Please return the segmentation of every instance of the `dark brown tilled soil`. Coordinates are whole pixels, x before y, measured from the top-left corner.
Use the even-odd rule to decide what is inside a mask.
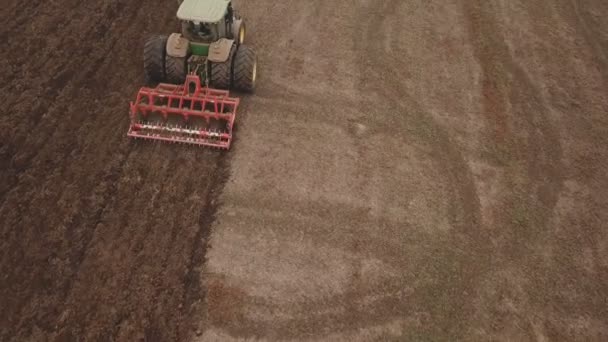
[[[196,329],[203,294],[198,277],[216,204],[213,200],[225,181],[228,155],[212,151],[130,141],[125,138],[128,102],[142,83],[141,41],[150,32],[171,32],[175,27],[175,2],[150,2],[110,1],[92,2],[65,1],[29,3],[15,9],[9,6],[2,13],[6,18],[2,35],[9,37],[1,59],[10,67],[2,69],[3,79],[9,80],[0,96],[6,110],[0,119],[1,141],[0,223],[2,236],[0,274],[1,340],[14,340],[76,337],[88,340],[176,340]]]

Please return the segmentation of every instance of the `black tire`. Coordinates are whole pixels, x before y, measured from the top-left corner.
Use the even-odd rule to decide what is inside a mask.
[[[255,85],[257,74],[257,58],[255,50],[245,45],[240,45],[234,57],[233,74],[233,85],[237,90],[247,92],[253,92]]]
[[[166,79],[168,83],[177,84],[184,84],[187,71],[187,67],[186,58],[174,57],[167,55],[165,59],[166,67]]]
[[[156,35],[148,38],[144,45],[144,75],[147,83],[164,82],[166,78],[165,66],[166,46],[168,37],[164,35]]]
[[[220,63],[212,62],[210,75],[211,75],[210,81],[211,85],[215,88],[229,90],[233,87],[231,68],[233,61],[235,46],[233,45],[231,52],[228,59],[224,62]]]

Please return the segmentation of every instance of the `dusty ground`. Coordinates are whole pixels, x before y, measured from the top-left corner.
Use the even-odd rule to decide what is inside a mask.
[[[608,339],[608,114],[608,39],[608,2],[564,0],[294,1],[238,1],[249,28],[248,42],[257,48],[261,65],[257,95],[244,98],[235,145],[229,153],[127,140],[127,103],[142,83],[140,46],[146,34],[175,31],[175,1],[69,0],[21,2],[6,0],[0,12],[2,42],[0,153],[0,341],[89,340],[146,341],[259,339],[266,340],[423,340],[604,341]]]

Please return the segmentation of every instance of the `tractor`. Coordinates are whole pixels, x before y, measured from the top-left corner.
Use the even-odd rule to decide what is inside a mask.
[[[130,104],[130,117],[131,121],[128,137],[185,143],[229,149],[232,139],[232,133],[236,113],[240,100],[229,95],[231,90],[249,93],[254,92],[257,72],[257,58],[255,50],[245,44],[246,31],[245,22],[237,13],[230,0],[178,0],[179,7],[177,13],[182,32],[168,35],[153,35],[145,41],[143,55],[144,77],[147,83],[156,87],[143,87],[139,90],[136,100]]]

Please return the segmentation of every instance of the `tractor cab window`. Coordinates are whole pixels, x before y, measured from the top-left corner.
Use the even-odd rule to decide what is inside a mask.
[[[213,24],[206,23],[184,22],[182,25],[183,30],[183,34],[191,39],[202,41],[213,41],[215,36]]]
[[[200,24],[196,25],[195,23],[195,29],[198,35],[204,37],[206,37],[212,35],[212,31],[210,25],[206,24]]]

